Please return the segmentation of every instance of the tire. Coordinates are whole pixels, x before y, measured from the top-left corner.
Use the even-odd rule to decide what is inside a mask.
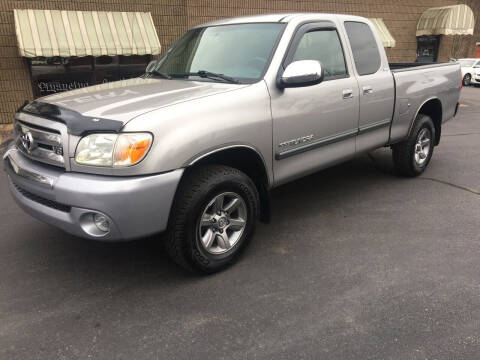
[[[206,274],[217,272],[233,264],[248,244],[253,235],[259,210],[259,197],[257,189],[251,179],[241,171],[230,167],[217,165],[207,165],[198,168],[188,169],[178,188],[176,197],[173,204],[165,240],[165,246],[168,253],[175,262],[183,267],[196,272]],[[229,210],[228,205],[232,205]]]
[[[399,143],[392,146],[392,150],[394,166],[399,175],[410,177],[414,177],[420,175],[425,170],[429,163],[433,154],[435,139],[435,127],[432,120],[429,116],[422,114],[418,114],[408,138],[402,142]],[[427,139],[429,140],[428,149],[427,148]]]
[[[469,74],[465,74],[465,76],[463,78],[463,85],[465,86],[469,86],[471,82],[471,75]]]

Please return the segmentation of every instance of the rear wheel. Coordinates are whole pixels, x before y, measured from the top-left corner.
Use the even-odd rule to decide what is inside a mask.
[[[427,167],[433,154],[435,138],[435,128],[432,120],[429,116],[422,114],[418,114],[410,134],[406,140],[392,146],[394,166],[397,171],[400,175],[412,177],[420,175]]]
[[[208,165],[203,167],[192,169],[186,174],[179,187],[173,207],[165,240],[166,249],[174,261],[184,267],[203,273],[212,273],[221,270],[235,262],[248,243],[253,234],[258,213],[259,196],[255,186],[249,177],[240,171],[231,167],[215,165]]]
[[[465,86],[469,86],[471,82],[471,75],[469,74],[465,74],[465,76],[463,78],[463,85]]]

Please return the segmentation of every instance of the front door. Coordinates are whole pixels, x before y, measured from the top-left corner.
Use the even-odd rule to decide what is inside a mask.
[[[349,73],[341,41],[337,30],[331,21],[304,25],[297,30],[283,64],[284,68],[293,61],[306,60],[318,60],[322,65],[325,75],[323,82],[313,86],[294,88],[287,88],[282,91],[272,91],[272,98],[274,171],[275,183],[279,184],[312,172],[353,155],[355,151],[355,136],[357,131],[359,104],[358,83],[354,76]]]

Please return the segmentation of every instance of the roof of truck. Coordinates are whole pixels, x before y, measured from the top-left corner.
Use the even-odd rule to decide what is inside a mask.
[[[284,22],[286,23],[294,19],[302,17],[309,18],[307,17],[317,18],[321,16],[322,18],[327,20],[342,17],[355,18],[364,21],[368,19],[361,17],[357,16],[337,14],[321,13],[280,13],[278,14],[263,14],[248,16],[230,18],[222,19],[199,25],[196,27],[200,27],[231,24],[250,23],[275,22]]]

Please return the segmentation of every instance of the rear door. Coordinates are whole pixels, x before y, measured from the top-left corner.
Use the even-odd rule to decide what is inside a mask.
[[[380,38],[374,32],[373,25],[364,22],[354,21],[346,21],[344,25],[349,40],[356,71],[360,94],[360,114],[358,124],[358,133],[356,145],[356,151],[361,152],[370,150],[386,144],[389,138],[389,131],[394,105],[394,82]]]

